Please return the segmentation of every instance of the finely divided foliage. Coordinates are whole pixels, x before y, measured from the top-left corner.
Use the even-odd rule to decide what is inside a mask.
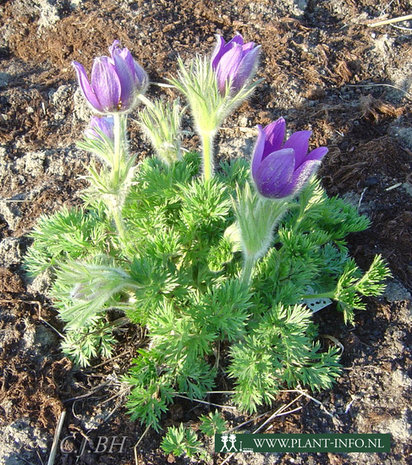
[[[117,341],[119,327],[134,324],[147,328],[147,344],[139,350],[124,381],[130,385],[128,409],[132,417],[157,430],[161,430],[161,418],[177,394],[199,400],[216,387],[223,375],[234,387],[233,402],[242,410],[253,412],[264,404],[272,404],[281,388],[298,386],[318,390],[330,388],[340,372],[338,348],[323,348],[305,298],[331,298],[347,323],[354,323],[354,310],[366,308],[361,296],[380,295],[388,272],[381,257],[377,256],[366,273],[362,273],[348,253],[345,238],[349,233],[365,230],[369,221],[341,199],[328,197],[312,173],[327,149],[315,151],[309,172],[294,176],[307,154],[308,132],[294,133],[281,149],[285,125],[283,120],[260,133],[254,155],[259,166],[252,184],[248,161],[235,159],[201,173],[202,162],[211,165],[211,152],[181,154],[178,107],[146,102],[147,110],[141,112],[141,124],[153,142],[159,158],[148,158],[135,167],[127,146],[126,115],[120,106],[106,121],[94,120],[81,147],[99,156],[106,164],[100,169],[90,166],[90,187],[83,193],[84,207],[62,210],[49,217],[42,218],[31,235],[33,242],[26,256],[26,267],[33,276],[47,271],[53,279],[50,295],[66,327],[62,350],[78,364],[86,367],[96,356],[110,357]],[[235,107],[255,86],[250,81],[257,56],[255,51],[241,67],[232,64],[226,87],[220,86],[210,62],[199,58],[186,71],[181,61],[180,78],[172,82],[187,97],[196,121],[207,107],[212,113],[197,124],[201,130],[214,120],[212,132],[220,126],[221,111]],[[165,453],[199,455],[201,448],[195,433],[182,427],[169,429],[162,445]],[[224,420],[216,413],[202,419],[201,432],[211,434],[225,430]],[[238,37],[232,53],[242,61],[251,47]],[[157,125],[168,113],[172,127]],[[132,66],[131,55],[124,48],[120,55]],[[117,42],[114,52],[120,64],[119,46]],[[125,86],[133,78],[125,70]],[[237,68],[248,74],[236,79]],[[87,87],[86,98],[99,93],[97,86],[91,95]],[[280,124],[282,131],[275,133]]]
[[[197,154],[189,154],[174,165],[174,172],[154,159],[146,159],[139,168],[123,211],[128,236],[126,247],[116,238],[114,226],[95,209],[63,211],[41,221],[33,233],[34,241],[27,258],[27,266],[33,274],[49,269],[56,277],[52,291],[60,315],[67,323],[64,350],[85,365],[88,360],[106,351],[116,327],[110,309],[123,310],[130,321],[147,326],[151,344],[135,361],[127,380],[133,387],[129,404],[131,415],[160,428],[160,416],[177,392],[184,392],[195,398],[202,398],[215,384],[216,375],[224,368],[236,385],[235,402],[244,409],[251,411],[275,398],[278,389],[284,386],[305,385],[314,389],[328,388],[339,373],[337,350],[320,351],[310,311],[301,301],[309,294],[326,295],[336,300],[347,321],[353,321],[353,309],[362,308],[361,295],[373,295],[382,291],[382,280],[387,274],[381,259],[377,258],[368,272],[363,275],[348,255],[343,238],[348,232],[361,230],[368,225],[366,219],[357,215],[355,208],[325,195],[317,181],[312,181],[292,204],[274,236],[268,252],[257,265],[250,286],[240,280],[242,255],[224,235],[235,219],[229,193],[235,198],[237,191],[224,183],[224,174],[210,182],[203,182],[192,174],[199,158]],[[225,170],[229,179],[237,175],[240,185],[245,182],[236,160]],[[99,247],[92,237],[106,238]],[[74,230],[73,218],[79,219]]]

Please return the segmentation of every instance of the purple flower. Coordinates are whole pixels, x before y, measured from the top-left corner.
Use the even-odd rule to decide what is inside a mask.
[[[89,126],[85,131],[86,138],[94,140],[102,140],[101,133],[105,136],[112,141],[114,140],[114,120],[113,116],[107,116],[103,117],[93,116],[91,119]]]
[[[148,76],[141,66],[134,60],[130,52],[127,48],[120,49],[120,42],[116,40],[109,49],[111,57],[104,56],[95,58],[92,69],[91,76],[91,80],[89,81],[84,67],[79,63],[74,61],[72,63],[76,70],[79,83],[82,91],[91,106],[99,113],[108,113],[129,111],[135,104],[137,95],[144,92],[148,82]]]
[[[286,127],[285,119],[281,118],[262,129],[258,124],[259,134],[254,151],[251,168],[254,181],[259,192],[263,196],[269,198],[283,198],[297,193],[304,185],[319,166],[323,157],[329,150],[325,147],[319,147],[308,153],[309,139],[312,133],[311,131],[299,131],[294,133],[283,143]]]
[[[238,34],[233,39],[226,43],[222,36],[218,36],[218,41],[211,59],[212,67],[217,76],[218,86],[220,92],[224,95],[227,82],[231,82],[231,88],[234,92],[238,92],[241,88],[253,75],[257,64],[260,46],[255,46],[255,42],[244,43],[242,35]]]

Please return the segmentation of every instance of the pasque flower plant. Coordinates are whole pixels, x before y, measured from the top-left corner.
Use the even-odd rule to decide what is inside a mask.
[[[177,103],[141,99],[147,108],[139,112],[140,124],[153,145],[157,158],[147,157],[136,165],[127,140],[127,115],[147,83],[146,73],[138,66],[127,49],[121,49],[117,40],[110,49],[111,56],[95,60],[90,83],[82,66],[75,63],[81,89],[100,117],[93,116],[80,147],[95,154],[104,162],[98,166],[92,162],[88,168],[91,187],[83,193],[84,207],[65,209],[41,219],[31,235],[33,241],[26,258],[26,266],[33,276],[49,270],[54,282],[50,294],[62,320],[66,323],[63,351],[78,364],[88,365],[94,357],[110,355],[118,328],[124,325],[146,327],[129,375],[122,380],[131,389],[127,407],[132,417],[159,431],[163,414],[177,395],[199,400],[212,390],[222,375],[232,379],[235,404],[251,413],[263,404],[271,404],[282,387],[318,390],[330,387],[339,373],[339,352],[337,348],[321,349],[311,311],[304,299],[321,296],[334,300],[346,322],[354,323],[354,309],[364,309],[361,295],[378,295],[383,289],[383,281],[389,273],[379,255],[364,275],[347,253],[345,235],[367,228],[368,220],[358,214],[356,208],[335,197],[329,199],[314,174],[327,150],[324,146],[308,152],[310,131],[297,131],[284,142],[286,123],[282,118],[259,130],[251,165],[241,157],[221,164],[214,174],[212,141],[225,116],[250,94],[257,83],[251,83],[260,49],[239,35],[227,43],[220,37],[212,57],[198,58],[186,69],[180,59],[180,75],[173,83],[187,97],[203,147],[203,176],[198,152],[182,154],[180,122],[183,110]],[[161,447],[169,453],[197,453],[199,448],[194,431],[171,430]],[[221,418],[209,418],[209,430],[223,427]],[[186,447],[179,447],[179,442],[186,441]]]
[[[238,194],[235,209],[237,221],[240,231],[241,241],[244,257],[243,278],[246,283],[250,281],[253,269],[258,259],[265,255],[273,238],[274,229],[290,206],[290,200],[305,186],[320,164],[323,157],[329,150],[325,147],[320,147],[308,153],[309,139],[312,131],[299,131],[292,134],[283,145],[286,128],[286,122],[282,117],[263,128],[258,124],[259,133],[252,157],[251,172],[255,187],[260,197],[246,185],[244,191]]]
[[[126,121],[127,115],[136,105],[139,97],[144,93],[148,85],[148,76],[142,67],[135,61],[127,48],[121,48],[119,40],[115,40],[109,48],[110,57],[104,56],[96,58],[93,63],[90,82],[83,66],[77,62],[73,62],[81,90],[86,99],[93,110],[103,116],[103,118],[92,117],[89,128],[85,131],[86,141],[79,145],[98,155],[108,163],[110,169],[98,173],[92,164],[89,169],[91,183],[102,196],[115,222],[121,239],[125,241],[125,231],[123,222],[121,218],[121,211],[132,177],[134,157],[130,155],[127,149]]]

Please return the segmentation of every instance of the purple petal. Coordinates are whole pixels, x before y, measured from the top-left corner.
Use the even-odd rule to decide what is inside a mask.
[[[244,53],[249,51],[253,49],[255,47],[255,43],[253,42],[249,42],[245,44],[242,47],[242,49]]]
[[[89,125],[84,132],[84,136],[85,134],[86,138],[93,139],[99,139],[99,137],[96,131],[96,129],[98,126],[98,122],[99,118],[96,116],[92,116],[91,120]]]
[[[120,50],[120,55],[126,62],[133,76],[134,80],[134,85],[139,88],[140,92],[146,86],[148,82],[148,78],[147,74],[143,68],[135,61],[130,51],[126,48]]]
[[[113,62],[114,64],[114,59],[116,54],[120,55],[121,59],[122,57],[130,67],[131,71],[133,68],[133,63],[134,61],[132,56],[129,50],[125,47],[126,48],[122,48],[120,47],[120,43],[118,40],[114,41],[111,47],[109,47],[109,48]]]
[[[115,50],[115,49],[120,47],[120,40],[117,39],[113,41],[112,45],[110,45],[109,49],[110,55],[113,55],[113,50]]]
[[[114,120],[113,116],[109,116],[105,117],[99,119],[101,120],[97,123],[102,132],[110,139],[114,139]]]
[[[261,125],[258,125],[257,128],[259,132],[258,135],[253,153],[252,161],[251,165],[252,175],[254,177],[262,161],[263,157],[263,151],[265,143],[265,135],[264,130],[263,130]]]
[[[283,118],[279,118],[279,119],[271,123],[264,128],[265,137],[266,141],[264,151],[264,156],[265,156],[273,152],[281,149],[285,134],[286,128],[286,123]]]
[[[122,56],[119,49],[113,49],[113,58],[115,66],[115,70],[118,77],[120,81],[121,91],[120,97],[122,108],[128,109],[132,104],[134,100],[135,81],[134,72],[134,62],[132,57],[130,53],[126,48],[126,57],[130,56],[131,60],[128,57],[128,61]],[[130,67],[129,62],[131,65]]]
[[[242,46],[242,51],[243,49],[243,37],[239,34],[227,43],[226,44],[222,38],[223,43],[221,49],[220,48],[219,58],[214,60],[215,65],[214,70],[218,65],[220,60],[225,54],[229,52],[236,46]]]
[[[233,47],[234,44],[238,44],[243,46],[244,45],[244,41],[242,35],[240,34],[236,34],[227,44],[227,46]]]
[[[244,55],[241,61],[235,77],[233,81],[233,87],[238,91],[244,85],[247,80],[251,78],[255,70],[257,64],[258,58],[260,51],[260,46],[259,46],[245,53],[242,49]]]
[[[293,185],[293,193],[295,194],[299,192],[300,190],[306,183],[309,179],[316,171],[321,164],[320,160],[312,159],[313,160],[308,160],[303,163],[297,168],[293,174],[292,180],[291,184]]]
[[[236,73],[240,64],[242,57],[242,49],[240,45],[235,44],[232,49],[223,55],[216,69],[219,91],[224,92],[227,80],[233,80]]]
[[[103,110],[101,105],[95,94],[93,89],[88,80],[86,72],[84,68],[79,62],[73,61],[72,64],[75,68],[80,87],[85,97],[88,101],[98,112]]]
[[[285,148],[292,148],[295,150],[295,154],[296,168],[298,168],[304,161],[306,157],[309,145],[309,139],[312,133],[311,131],[299,131],[292,134],[282,147]]]
[[[89,127],[85,131],[86,138],[100,140],[102,139],[101,132],[108,138],[112,140],[114,139],[114,120],[112,116],[102,117],[92,116]]]
[[[224,52],[224,48],[226,44],[226,43],[223,37],[218,35],[217,38],[217,43],[211,57],[212,68],[215,70]]]
[[[294,171],[295,162],[293,149],[283,149],[269,154],[261,163],[253,177],[258,190],[263,197],[274,198],[282,198],[290,195],[293,189],[291,182]]]
[[[114,60],[114,56],[117,54],[124,60],[129,68],[131,73],[133,74],[134,72],[134,61],[133,57],[131,53],[127,48],[122,48],[124,49],[120,49],[114,50],[112,55]]]
[[[103,112],[109,112],[118,111],[121,95],[121,86],[120,81],[113,64],[111,64],[108,57],[95,58],[92,70],[91,83],[94,91],[100,103]]]
[[[120,41],[118,40],[114,40],[114,41],[110,47],[109,45],[109,51],[112,57],[113,57],[113,53],[116,49],[120,48]]]
[[[148,84],[149,79],[147,74],[143,68],[135,61],[134,62],[134,67],[135,85],[139,87],[139,91],[142,93],[144,92]]]
[[[326,147],[318,147],[309,153],[306,158],[305,161],[312,160],[318,160],[320,161],[328,151],[328,148]]]

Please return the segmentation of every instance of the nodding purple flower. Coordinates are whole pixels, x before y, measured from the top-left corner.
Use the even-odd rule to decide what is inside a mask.
[[[85,130],[85,134],[86,138],[94,140],[102,140],[102,134],[107,137],[110,141],[114,141],[114,120],[113,116],[102,116],[104,117],[93,116],[90,121],[89,127]]]
[[[104,56],[95,58],[92,69],[90,82],[83,66],[79,63],[74,61],[72,63],[76,70],[79,83],[82,91],[91,106],[98,112],[104,114],[118,112],[126,112],[132,109],[136,102],[137,95],[144,92],[148,83],[148,76],[141,66],[134,60],[130,52],[127,48],[120,49],[120,42],[116,40],[109,49],[111,57]]]
[[[218,36],[218,41],[211,59],[212,67],[217,76],[218,87],[220,92],[224,95],[227,83],[231,82],[231,91],[238,92],[242,87],[254,74],[258,61],[260,46],[255,46],[255,42],[249,42],[245,44],[242,36],[238,34],[233,39],[226,43],[222,36]]]
[[[297,194],[309,179],[319,166],[323,157],[329,150],[325,147],[319,147],[308,153],[309,139],[312,133],[311,131],[299,131],[294,133],[283,143],[286,127],[285,119],[281,118],[263,128],[258,124],[259,134],[254,151],[251,168],[252,176],[258,191],[263,196],[269,198],[282,198]]]

